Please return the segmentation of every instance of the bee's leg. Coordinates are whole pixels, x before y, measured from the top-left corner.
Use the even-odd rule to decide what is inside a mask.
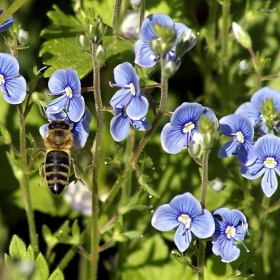
[[[79,173],[79,169],[77,164],[74,159],[72,155],[71,158],[71,163],[73,167],[75,178],[79,181],[80,181],[83,186],[86,187],[86,185],[81,178]]]
[[[39,181],[38,187],[40,187],[45,177],[45,162],[42,162],[40,165],[39,170],[39,174],[41,178],[40,183]]]

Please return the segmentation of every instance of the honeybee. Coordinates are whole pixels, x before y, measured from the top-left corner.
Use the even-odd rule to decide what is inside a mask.
[[[54,195],[58,196],[64,189],[68,182],[70,170],[70,164],[72,164],[76,179],[78,179],[84,185],[78,173],[77,165],[71,157],[70,150],[73,145],[73,136],[71,132],[71,126],[65,122],[67,121],[63,120],[52,120],[48,126],[48,130],[45,136],[44,141],[46,149],[46,155],[45,160],[40,166],[39,172],[42,177],[41,183],[45,176],[50,190]]]

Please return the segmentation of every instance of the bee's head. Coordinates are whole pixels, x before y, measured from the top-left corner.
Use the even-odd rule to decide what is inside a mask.
[[[66,121],[62,119],[63,120],[52,120],[48,127],[49,130],[61,128],[60,129],[68,130],[70,129],[70,125],[66,123]]]

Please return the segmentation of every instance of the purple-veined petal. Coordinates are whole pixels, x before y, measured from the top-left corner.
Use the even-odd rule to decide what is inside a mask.
[[[251,100],[252,106],[256,107],[255,108],[260,110],[260,108],[263,102],[264,101],[272,98],[273,100],[274,105],[277,111],[279,111],[280,109],[280,93],[276,90],[275,90],[270,87],[267,86],[260,89],[252,95]]]
[[[10,79],[19,76],[19,64],[16,58],[13,56],[9,54],[4,53],[0,53],[0,74],[4,76],[4,79]]]
[[[182,132],[182,128],[179,126],[173,126],[169,123],[164,126],[162,131],[161,134],[161,144],[164,151],[171,154],[176,154],[180,152],[186,145],[186,141],[187,141],[185,134]]]
[[[190,216],[190,218],[192,218],[200,215],[204,213],[203,212],[200,202],[190,193],[188,192],[181,195],[178,195],[173,198],[169,204],[170,208],[180,215],[181,214],[186,214]]]
[[[110,101],[111,106],[114,107],[126,107],[128,105],[132,98],[132,96],[129,90],[127,89],[120,89],[122,90],[118,90],[113,96]]]
[[[64,95],[56,98],[48,104],[47,111],[46,109],[47,114],[56,114],[60,112],[64,109],[64,107],[67,102],[68,98],[68,97]]]
[[[261,120],[260,116],[261,114],[259,110],[253,107],[251,103],[249,102],[247,102],[239,106],[235,112],[235,114],[238,114],[243,115],[248,118],[252,121],[254,127],[259,124]]]
[[[199,119],[204,110],[204,107],[201,105],[197,103],[191,103],[185,102],[176,109],[173,114],[170,120],[170,123],[175,126],[176,125],[181,125],[182,127],[183,128],[185,124],[190,123],[188,122],[193,122]]]
[[[137,121],[132,121],[132,126],[136,129],[140,131],[145,131],[150,129],[151,128],[151,124],[150,123],[146,118],[142,118],[141,120]]]
[[[227,236],[221,236],[220,238],[215,241],[212,241],[213,245],[212,249],[213,253],[217,256],[221,256],[223,262],[227,262],[226,263],[234,261],[238,258],[240,254],[240,250],[236,244],[235,243],[233,239],[229,239],[225,237]]]
[[[264,165],[263,164],[263,160],[260,160],[258,157],[257,159],[252,165],[248,166],[241,166],[239,170],[242,176],[248,179],[250,179],[252,180],[260,177],[265,171]]]
[[[114,140],[118,142],[122,141],[127,138],[128,134],[129,136],[130,126],[130,121],[128,117],[126,117],[121,113],[112,118],[112,119],[110,123],[110,132]]]
[[[171,208],[170,208],[168,204],[164,204],[164,205],[159,206],[158,210],[157,208],[152,218],[151,222],[152,226],[158,230],[163,231],[168,231],[174,228],[179,225],[179,220],[178,222],[177,217],[178,213]]]
[[[263,159],[264,160],[266,160],[267,157],[274,157],[277,162],[279,162],[280,160],[280,138],[276,136],[271,134],[268,134],[260,138],[256,141],[255,147],[257,156]]]
[[[0,25],[0,32],[6,31],[11,25],[12,27],[13,22],[13,18],[11,15],[5,22]],[[5,10],[0,10],[0,16],[4,11]]]
[[[252,165],[255,161],[257,157],[256,158],[255,152],[254,145],[246,142],[242,145],[240,145],[240,147],[237,152],[237,159],[239,163],[245,166],[247,166]]]
[[[224,207],[220,208],[214,211],[213,216],[218,215],[216,216],[221,216],[222,220],[227,221],[231,220],[231,211],[227,208]]]
[[[180,252],[184,252],[189,246],[192,239],[191,231],[189,229],[185,229],[185,226],[182,224],[180,224],[175,233],[174,240],[177,247]]]
[[[138,95],[140,91],[139,82],[139,78],[135,70],[130,63],[127,62],[123,62],[125,63],[120,64],[114,68],[114,78],[116,83],[120,85],[127,86],[131,84],[132,83],[135,89],[135,95]]]
[[[139,95],[141,96],[135,96],[131,98],[131,100],[127,106],[126,111],[126,113],[130,119],[134,120],[138,120],[146,116],[148,109],[149,106],[147,98],[143,95]]]
[[[74,70],[70,68],[66,68],[65,73],[65,77],[67,85],[70,87],[74,95],[77,97],[81,96],[81,83],[78,77],[77,71]]]
[[[49,90],[54,94],[61,94],[61,92],[64,92],[66,87],[68,86],[66,78],[66,71],[62,69],[57,69],[59,70],[54,71],[50,78],[49,77],[48,86]]]
[[[262,179],[261,184],[262,189],[264,193],[267,197],[271,197],[274,193],[276,191],[278,184],[277,178],[274,170],[275,169],[267,168]]]
[[[19,77],[16,77],[6,80],[4,85],[5,89],[4,98],[8,103],[13,104],[18,104],[22,103],[25,98],[26,94],[26,83],[25,79],[21,76],[17,76]]]
[[[135,60],[134,62],[142,67],[146,67],[150,68],[154,66],[158,60],[159,58],[159,56],[152,51],[149,43],[143,42],[140,40],[138,40],[134,45]]]
[[[192,219],[191,226],[191,230],[194,234],[197,237],[201,239],[208,238],[212,236],[215,230],[215,225],[214,220],[212,215],[208,210],[204,209],[202,215],[197,216]]]
[[[77,97],[78,96],[73,96],[69,101],[69,105],[67,109],[66,107],[67,114],[70,120],[74,122],[78,122],[81,118],[83,115],[85,111],[85,102],[83,96]]]
[[[140,32],[139,36],[141,41],[146,42],[150,42],[150,40],[154,38],[156,39],[159,37],[155,34],[154,29],[154,25],[157,24],[161,26],[170,27],[168,28],[173,29],[174,27],[174,23],[172,19],[168,16],[164,14],[159,13],[157,14],[151,14],[145,18],[141,26]]]
[[[232,156],[232,155],[237,153],[237,151],[240,146],[241,145],[239,141],[235,140],[233,140],[224,144],[220,149],[218,153],[218,157],[220,158],[224,158]]]

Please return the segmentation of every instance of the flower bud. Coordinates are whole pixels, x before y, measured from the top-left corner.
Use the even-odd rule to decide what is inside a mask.
[[[20,45],[26,46],[27,45],[29,41],[29,37],[28,32],[22,29],[19,29],[17,36],[17,39]]]
[[[195,35],[191,29],[189,29],[186,31],[180,36],[176,45],[176,48],[175,53],[176,57],[181,57],[187,52],[191,50],[196,44],[197,40]]]
[[[100,65],[104,64],[104,63],[106,59],[106,53],[104,47],[102,45],[98,45],[96,52],[96,59]]]
[[[174,61],[171,60],[167,62],[164,66],[164,78],[167,79],[168,79],[175,74],[175,73],[178,69],[178,67]]]
[[[201,115],[198,125],[200,133],[201,133],[203,139],[204,149],[211,149],[216,143],[219,137],[218,126],[218,124],[216,120],[215,119],[211,119],[203,115]]]
[[[239,62],[239,67],[240,71],[242,71],[244,73],[248,73],[249,69],[249,66],[246,60],[243,60]]]
[[[77,38],[77,42],[79,46],[82,50],[86,51],[90,50],[90,43],[87,37],[83,35],[79,35]]]
[[[198,158],[202,155],[203,151],[203,148],[200,143],[190,143],[188,150],[191,157],[194,158]]]
[[[141,5],[143,1],[144,0],[130,0],[130,3],[132,7],[137,7]]]
[[[0,145],[8,145],[12,142],[11,140],[11,136],[10,134],[4,125],[0,122],[0,135],[1,133],[0,140]]]
[[[251,48],[252,44],[251,39],[249,35],[246,30],[236,23],[234,22],[233,21],[232,26],[233,33],[236,39],[243,47],[248,49]]]
[[[219,192],[225,189],[226,187],[226,185],[220,180],[222,179],[216,178],[210,182],[209,183],[209,187],[215,192]]]
[[[139,13],[136,11],[130,11],[125,15],[120,29],[123,34],[130,38],[137,38],[139,33]]]

